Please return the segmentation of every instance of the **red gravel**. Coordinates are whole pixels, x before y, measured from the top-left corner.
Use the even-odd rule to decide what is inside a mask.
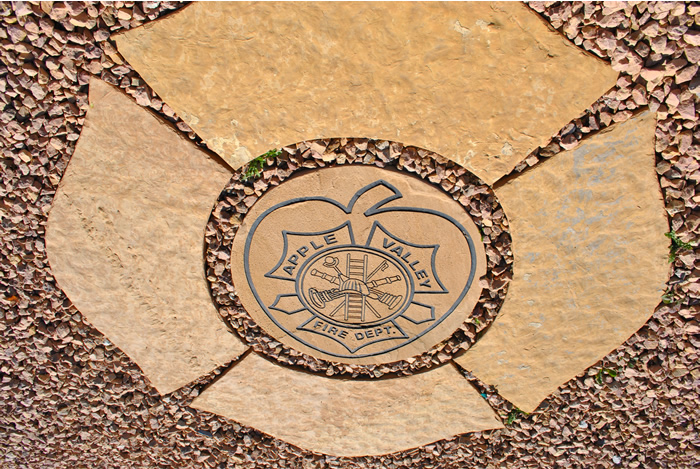
[[[587,467],[689,468],[699,463],[700,371],[698,364],[700,287],[697,250],[680,250],[675,258],[666,301],[642,329],[600,363],[562,387],[531,416],[516,415],[506,429],[473,434],[382,457],[344,459],[312,454],[214,415],[194,410],[186,406],[215,373],[164,398],[158,395],[135,364],[88,323],[57,287],[46,260],[44,240],[46,217],[57,186],[78,140],[87,108],[87,85],[90,74],[121,87],[139,103],[174,123],[196,143],[200,140],[121,58],[109,38],[112,33],[151,21],[182,6],[173,2],[55,3],[1,2],[0,7],[0,84],[1,110],[0,259],[0,455],[4,468],[150,467],[371,467],[375,468],[438,467]],[[657,168],[671,227],[683,241],[697,244],[700,221],[697,188],[700,177],[700,133],[697,110],[700,92],[700,5],[696,2],[531,3],[531,7],[576,45],[611,62],[621,74],[617,86],[566,127],[550,143],[527,157],[515,170],[521,171],[611,124],[628,119],[634,111],[647,105],[660,116],[656,134]],[[511,408],[490,389],[482,391],[505,419]]]

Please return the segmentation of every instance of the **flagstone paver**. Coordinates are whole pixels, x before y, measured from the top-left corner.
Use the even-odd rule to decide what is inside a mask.
[[[486,2],[418,3],[349,3],[226,3],[196,2],[173,15],[115,37],[120,52],[163,99],[218,153],[235,168],[270,149],[305,140],[343,136],[386,139],[426,148],[459,162],[490,184],[508,172],[531,151],[544,143],[615,84],[617,73],[602,61],[585,53],[551,30],[523,4]]]
[[[326,378],[274,364],[252,352],[214,383],[192,402],[193,407],[222,415],[309,450],[341,456],[361,456],[387,453],[418,446],[458,434],[504,427],[493,411],[479,394],[452,365],[445,365],[425,373],[387,380],[346,380]]]
[[[50,212],[46,237],[48,257],[55,277],[72,302],[89,321],[135,361],[161,393],[173,391],[241,354],[246,346],[220,322],[210,298],[202,267],[202,238],[211,207],[230,175],[230,171],[180,136],[168,125],[137,105],[120,91],[94,78],[90,83],[90,106],[75,153],[71,159]]]
[[[463,207],[442,190],[410,174],[368,166],[349,165],[316,170],[288,180],[264,194],[246,215],[233,241],[231,268],[233,284],[244,307],[261,327],[283,343],[316,357],[337,362],[364,364],[393,362],[421,354],[450,336],[470,315],[483,290],[479,280],[486,272],[486,257],[478,229]]]
[[[561,153],[495,190],[509,217],[514,253],[514,277],[500,314],[481,340],[457,361],[486,383],[496,386],[500,394],[525,411],[531,411],[561,385],[595,363],[623,342],[646,322],[661,299],[668,273],[668,240],[663,236],[668,229],[662,197],[655,173],[654,136],[656,120],[653,114],[645,113],[585,141],[575,150]]]

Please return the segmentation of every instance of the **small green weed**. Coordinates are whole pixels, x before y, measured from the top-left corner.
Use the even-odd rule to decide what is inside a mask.
[[[277,149],[272,149],[265,153],[266,154],[261,155],[250,161],[245,171],[241,177],[241,181],[248,182],[255,179],[261,175],[262,171],[265,163],[268,158],[275,158],[281,156],[281,150]]]
[[[674,262],[676,259],[676,255],[678,251],[694,249],[692,244],[682,241],[674,230],[664,234],[671,240],[670,252],[669,257],[669,262]]]
[[[661,297],[663,303],[666,304],[676,304],[682,302],[682,298],[681,297],[677,297],[674,291],[673,290],[669,288],[664,293]]]
[[[477,326],[478,326],[482,323],[481,322],[478,317],[477,319],[476,317],[474,318],[473,318],[472,322]]]
[[[615,378],[618,374],[617,370],[604,367],[599,370],[595,376],[595,381],[600,385],[604,384],[603,383],[603,375],[605,374],[613,378]]]
[[[514,421],[520,418],[526,417],[529,415],[528,413],[523,411],[516,407],[514,407],[509,413],[506,418],[505,424],[507,425],[511,425]]]

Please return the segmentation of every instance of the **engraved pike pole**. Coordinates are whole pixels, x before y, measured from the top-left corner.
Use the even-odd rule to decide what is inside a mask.
[[[346,270],[344,274],[339,268],[340,261],[337,257],[329,256],[324,259],[323,266],[335,270],[337,277],[315,269],[311,270],[310,274],[337,286],[337,288],[319,291],[315,288],[309,288],[309,297],[312,304],[318,308],[324,308],[328,302],[344,297],[344,301],[335,308],[328,316],[334,317],[341,309],[345,310],[345,320],[358,319],[363,323],[365,319],[365,309],[369,309],[378,319],[382,317],[368,300],[376,300],[392,309],[401,304],[404,296],[391,294],[378,289],[377,287],[402,280],[400,276],[390,276],[375,280],[369,280],[377,273],[387,269],[388,263],[384,260],[370,275],[366,275],[367,267],[367,256],[365,255],[361,258],[354,258],[348,252]]]

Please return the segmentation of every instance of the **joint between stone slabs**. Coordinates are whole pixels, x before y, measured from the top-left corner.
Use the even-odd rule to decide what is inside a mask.
[[[450,363],[457,371],[469,384],[486,402],[493,410],[504,425],[504,429],[507,425],[505,420],[510,412],[514,409],[518,409],[518,407],[500,394],[496,386],[486,383],[453,359]],[[528,415],[540,413],[545,409],[537,410],[545,404],[544,408],[549,407],[546,403],[551,395],[540,404],[537,409],[526,413]],[[492,398],[496,399],[500,402],[492,402]]]
[[[589,139],[598,135],[601,135],[611,130],[616,126],[636,118],[642,113],[649,112],[656,116],[656,113],[649,110],[649,105],[643,105],[631,111],[632,115],[625,120],[600,126],[597,130],[583,134],[577,141],[577,145],[571,149],[567,149],[561,146],[555,139],[559,136],[559,132],[552,137],[547,144],[556,143],[560,146],[560,150],[556,153],[547,157],[540,156],[535,164],[527,166],[520,171],[514,170],[495,181],[491,187],[495,190],[497,190],[519,176],[524,174],[552,159],[557,157],[561,153],[574,150]],[[582,115],[571,120],[569,124],[565,125],[562,129],[566,128],[570,124],[585,117],[591,117],[595,115],[591,110],[587,109]],[[539,147],[534,150],[525,158],[516,164],[516,167],[524,162],[531,156],[539,156],[540,151],[544,149],[547,145],[543,147]],[[597,102],[604,98],[600,98]]]
[[[181,388],[165,395],[171,395],[179,393],[188,388],[192,389],[187,393],[188,397],[184,404],[188,405],[191,404],[192,400],[201,395],[230,371],[234,367],[245,359],[249,354],[254,352],[250,346],[249,347],[241,353],[241,354],[207,374],[206,374]],[[191,393],[195,390],[197,391],[197,395],[193,396]],[[214,375],[211,379],[207,379],[210,375]]]

